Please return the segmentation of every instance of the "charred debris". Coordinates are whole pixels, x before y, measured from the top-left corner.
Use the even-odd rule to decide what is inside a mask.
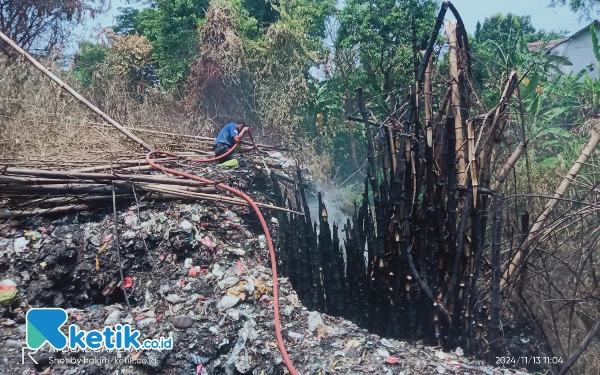
[[[289,278],[304,305],[311,309],[346,318],[374,333],[384,336],[420,340],[449,349],[460,347],[470,354],[491,360],[501,351],[501,284],[500,253],[503,198],[499,188],[524,150],[527,143],[520,144],[498,175],[492,175],[498,160],[499,146],[508,124],[507,105],[519,83],[515,71],[508,76],[501,101],[491,111],[474,116],[476,97],[469,84],[471,69],[468,39],[462,21],[451,3],[444,3],[418,71],[416,83],[408,88],[407,100],[392,107],[392,114],[404,105],[406,114],[399,118],[392,115],[379,125],[368,114],[361,88],[356,92],[359,116],[348,119],[365,122],[368,145],[368,173],[365,179],[362,202],[355,202],[353,216],[342,223],[331,222],[320,193],[317,217],[311,217],[307,204],[305,187],[299,170],[294,192],[281,187],[277,177],[273,176],[277,205],[304,212],[304,216],[278,211],[279,231],[280,272]],[[450,75],[445,93],[434,111],[432,97],[432,51],[446,12],[449,7],[458,20],[445,23],[446,36],[450,49]],[[344,239],[338,236],[338,226],[343,226]]]

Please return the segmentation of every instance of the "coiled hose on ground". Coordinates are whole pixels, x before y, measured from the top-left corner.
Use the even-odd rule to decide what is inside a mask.
[[[274,311],[274,324],[278,346],[284,361],[291,375],[299,375],[290,358],[284,345],[281,329],[279,309],[278,282],[276,264],[277,266],[274,248],[267,224],[263,216],[255,202],[247,195],[241,191],[227,185],[204,178],[162,166],[152,159],[154,155],[163,155],[173,157],[178,157],[185,161],[198,162],[211,162],[219,160],[227,156],[233,152],[240,142],[237,142],[229,151],[220,156],[206,159],[199,159],[180,157],[173,153],[162,151],[150,151],[145,158],[148,164],[162,171],[209,184],[228,191],[241,197],[248,202],[258,217],[265,235],[269,251],[272,272]],[[253,142],[252,134],[248,131],[249,135]]]

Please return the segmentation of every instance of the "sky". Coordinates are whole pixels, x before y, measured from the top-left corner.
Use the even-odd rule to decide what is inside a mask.
[[[533,25],[537,30],[556,31],[567,30],[569,36],[589,24],[586,20],[579,21],[577,14],[572,13],[566,6],[554,8],[547,7],[551,0],[451,0],[459,12],[469,33],[474,33],[477,21],[483,22],[485,18],[498,13],[512,13],[518,15],[530,15]],[[77,28],[77,35],[79,39],[93,36],[96,28],[113,26],[120,7],[128,7],[141,8],[140,4],[127,4],[126,0],[112,0],[112,7],[108,13],[88,22],[84,25]],[[449,20],[453,18],[449,10],[446,16]]]
[[[590,24],[585,20],[579,21],[578,16],[570,11],[567,6],[563,6],[554,8],[548,7],[550,0],[452,0],[453,4],[459,12],[468,32],[472,34],[475,30],[477,21],[483,22],[485,18],[498,13],[512,13],[516,15],[527,15],[531,16],[532,24],[537,30],[543,29],[547,31],[556,31],[567,30],[569,36]],[[453,18],[452,16],[448,16],[448,11],[447,18]]]

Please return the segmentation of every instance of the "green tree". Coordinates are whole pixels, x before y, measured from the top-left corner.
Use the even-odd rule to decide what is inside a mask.
[[[104,62],[107,56],[108,48],[104,45],[83,41],[79,43],[79,48],[77,53],[74,58],[73,72],[74,76],[86,86],[91,85],[94,71],[96,71],[99,65]]]
[[[166,89],[173,89],[183,82],[187,74],[189,64],[198,56],[198,27],[202,24],[208,4],[208,0],[156,0],[151,2],[151,8],[140,10],[129,8],[125,8],[117,19],[117,24],[113,29],[119,33],[138,33],[147,37],[153,48],[153,57],[158,65],[158,76],[162,87]]]
[[[355,0],[349,0],[339,15],[340,24],[335,44],[337,48],[358,49],[358,61],[366,74],[365,79],[365,85],[369,81],[374,83],[372,89],[378,86],[380,91],[387,92],[396,87],[406,87],[406,84],[414,79],[414,69],[417,57],[414,53],[425,46],[434,23],[438,4],[431,0],[377,0],[373,1]]]

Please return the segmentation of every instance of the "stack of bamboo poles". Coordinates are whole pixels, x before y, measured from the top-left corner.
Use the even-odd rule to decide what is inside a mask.
[[[83,164],[64,162],[47,162],[43,164],[34,161],[20,162],[3,162],[2,171],[0,175],[0,198],[4,198],[4,212],[0,212],[0,219],[59,214],[91,210],[111,205],[113,189],[119,202],[129,202],[147,198],[155,200],[192,200],[199,199],[241,205],[248,205],[244,200],[220,194],[215,187],[200,182],[157,173],[151,166],[147,165],[145,159],[117,159],[110,164],[89,163]],[[177,163],[176,157],[157,159],[164,163]],[[280,209],[267,204],[259,204],[262,208]],[[69,170],[75,165],[79,168]]]

